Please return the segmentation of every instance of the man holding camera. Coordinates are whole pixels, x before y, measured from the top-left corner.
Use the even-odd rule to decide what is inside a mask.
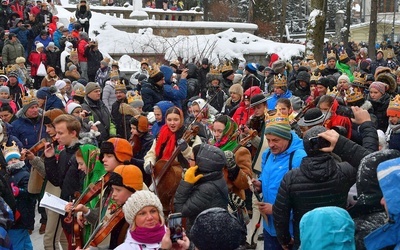
[[[273,210],[274,224],[279,242],[284,249],[293,243],[293,239],[289,230],[290,221],[292,221],[291,212],[293,213],[294,249],[298,249],[300,245],[299,230],[299,224],[301,219],[304,214],[318,207],[327,206],[336,206],[346,208],[348,192],[356,180],[357,169],[352,166],[347,162],[337,162],[330,152],[322,152],[319,148],[325,148],[330,146],[330,142],[317,135],[324,132],[328,129],[322,126],[315,126],[310,129],[304,134],[303,143],[307,156],[303,158],[298,169],[294,169],[285,174],[281,183],[276,200],[273,206]]]
[[[254,187],[263,193],[263,202],[259,202],[258,205],[260,213],[266,215],[263,225],[264,229],[263,233],[264,237],[264,249],[269,249],[273,250],[277,249],[281,249],[281,245],[278,241],[277,234],[273,222],[273,210],[272,208],[278,192],[279,185],[284,175],[289,171],[300,166],[302,158],[306,156],[302,141],[295,132],[291,130],[288,117],[278,113],[275,115],[269,117],[266,121],[265,135],[269,145],[269,149],[265,150],[262,156],[261,173],[259,180],[253,180]]]

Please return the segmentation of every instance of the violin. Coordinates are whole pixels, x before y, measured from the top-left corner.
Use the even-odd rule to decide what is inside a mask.
[[[174,196],[179,184],[182,177],[183,170],[179,162],[175,160],[179,153],[180,153],[180,149],[177,147],[173,153],[168,161],[164,160],[158,160],[154,166],[153,175],[153,183],[155,187],[156,193],[162,203],[165,215],[167,215],[172,209],[173,196]],[[199,130],[199,125],[191,125],[190,129],[186,130],[182,138],[188,143],[195,136],[196,136]]]
[[[122,205],[115,210],[111,213],[111,217],[104,217],[97,227],[95,229],[90,236],[88,240],[83,248],[84,249],[88,248],[90,246],[98,246],[111,232],[119,222],[123,219],[124,219],[124,214],[122,209]]]
[[[129,141],[132,147],[133,156],[134,156],[138,153],[139,153],[142,147],[140,137],[136,135],[132,135]]]
[[[79,204],[86,204],[98,195],[100,194],[105,184],[109,181],[111,174],[112,173],[107,172],[104,176],[99,179],[95,184],[91,183],[82,194],[78,196],[78,198],[74,201],[73,206],[74,207],[75,207]],[[69,212],[68,216],[64,218],[64,222],[68,224],[72,222],[72,212],[73,211]]]
[[[256,130],[250,129],[248,133],[249,133],[248,135],[240,140],[238,144],[232,151],[233,154],[235,154],[239,148],[243,146],[244,147],[246,146],[249,141],[258,135],[258,132]]]
[[[44,149],[45,147],[46,142],[50,142],[52,143],[56,141],[56,139],[54,135],[53,137],[47,138],[43,138],[40,140],[29,149],[29,151],[33,153],[35,155],[40,151]]]

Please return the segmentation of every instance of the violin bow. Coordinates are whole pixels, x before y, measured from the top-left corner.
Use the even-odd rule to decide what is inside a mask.
[[[102,227],[104,223],[104,221],[101,221],[93,231],[91,235],[89,237],[87,241],[83,247],[82,249],[84,249],[88,248],[95,237]]]
[[[38,142],[41,139],[43,126],[44,125],[45,109],[47,102],[47,96],[46,96],[44,104],[43,112],[42,116],[41,121],[40,129],[38,137]]]
[[[221,88],[219,88],[215,91],[217,92],[209,99],[207,99],[205,105],[201,108],[199,113],[195,116],[193,121],[190,123],[188,127],[190,128],[197,120],[198,116],[204,111],[204,109],[208,108],[208,104],[215,98],[220,91],[222,91]],[[199,98],[200,100],[200,97]]]

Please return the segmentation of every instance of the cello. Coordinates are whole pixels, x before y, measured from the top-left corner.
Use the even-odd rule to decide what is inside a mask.
[[[182,178],[183,170],[180,163],[175,160],[180,152],[180,150],[178,146],[173,153],[168,161],[162,159],[157,161],[153,168],[153,175],[154,179],[153,184],[156,190],[156,194],[159,198],[163,206],[164,214],[167,215],[172,209],[173,203],[173,198],[177,189]],[[187,130],[186,130],[182,138],[188,143],[192,138],[196,136],[199,130],[199,125],[193,125]]]

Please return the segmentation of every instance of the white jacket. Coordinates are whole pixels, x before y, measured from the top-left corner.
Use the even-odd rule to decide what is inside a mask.
[[[136,241],[132,238],[130,233],[129,230],[128,230],[126,238],[124,242],[116,248],[113,250],[157,250],[161,247],[161,243],[149,244],[140,243]]]

